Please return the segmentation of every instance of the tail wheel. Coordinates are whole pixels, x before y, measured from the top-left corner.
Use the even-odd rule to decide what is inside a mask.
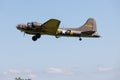
[[[80,36],[79,40],[82,41],[82,38]]]

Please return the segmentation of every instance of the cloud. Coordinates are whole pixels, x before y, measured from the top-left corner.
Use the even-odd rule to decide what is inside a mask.
[[[56,74],[69,75],[73,75],[73,72],[69,70],[64,70],[66,69],[60,68],[51,67],[47,69],[47,73],[52,74]]]
[[[31,78],[36,78],[37,76],[38,75],[34,74],[34,71],[29,69],[28,69],[23,72],[26,74]]]
[[[32,70],[28,69],[24,70],[10,69],[7,71],[5,71],[0,74],[7,77],[11,77],[9,76],[14,77],[18,77],[16,76],[20,77],[19,76],[32,78],[36,78],[37,77],[37,73],[36,75],[35,72]]]
[[[100,72],[105,72],[112,71],[114,69],[111,67],[99,67],[96,69]]]
[[[9,70],[2,73],[5,75],[11,74],[9,75],[20,74],[21,72],[21,71],[14,69],[9,69]]]
[[[27,75],[31,78],[36,78],[38,76],[34,74],[32,74]]]
[[[32,74],[33,72],[33,70],[29,69],[25,70],[24,69],[24,73],[28,74]]]

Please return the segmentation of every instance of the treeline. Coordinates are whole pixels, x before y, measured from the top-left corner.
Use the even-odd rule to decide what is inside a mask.
[[[24,79],[20,77],[16,77],[15,80],[33,80],[29,78],[28,79]]]

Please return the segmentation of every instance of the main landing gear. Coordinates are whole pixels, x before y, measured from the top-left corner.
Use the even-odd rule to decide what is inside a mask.
[[[37,34],[31,38],[33,39],[31,40],[35,41],[41,37],[41,35],[39,34]]]

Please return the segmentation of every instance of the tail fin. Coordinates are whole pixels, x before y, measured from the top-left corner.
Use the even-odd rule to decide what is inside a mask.
[[[89,18],[83,26],[78,29],[81,29],[83,31],[96,31],[96,22],[93,18]]]

